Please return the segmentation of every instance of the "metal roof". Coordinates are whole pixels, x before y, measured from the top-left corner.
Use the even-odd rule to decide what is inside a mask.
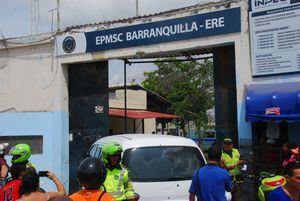
[[[136,119],[140,119],[157,118],[166,118],[168,119],[179,118],[179,116],[173,114],[169,114],[157,112],[155,112],[144,110],[137,110],[127,109],[126,111],[127,115],[126,113],[127,118]],[[125,110],[123,109],[109,108],[109,114],[110,116],[123,117],[121,118],[125,117]]]
[[[60,32],[62,33],[74,30],[75,29],[88,28],[92,27],[101,26],[101,25],[105,26],[117,23],[132,23],[137,20],[144,19],[144,21],[152,22],[151,21],[151,19],[148,19],[154,17],[163,16],[167,17],[173,15],[187,12],[191,12],[192,14],[196,14],[201,10],[207,9],[210,8],[219,8],[223,6],[226,8],[229,7],[231,3],[236,3],[244,0],[221,0],[216,2],[207,1],[203,3],[198,3],[194,5],[175,9],[168,10],[166,11],[149,14],[127,18],[118,19],[100,22],[96,23],[92,23],[80,25],[76,25],[67,27],[63,30]],[[99,29],[103,29],[105,27],[103,27]]]

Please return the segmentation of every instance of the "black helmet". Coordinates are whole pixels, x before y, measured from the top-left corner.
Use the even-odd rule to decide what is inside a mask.
[[[100,159],[92,157],[84,159],[81,163],[80,163],[77,174],[78,180],[79,178],[80,185],[88,189],[99,189],[100,186],[104,183],[106,176],[106,169],[103,163]]]

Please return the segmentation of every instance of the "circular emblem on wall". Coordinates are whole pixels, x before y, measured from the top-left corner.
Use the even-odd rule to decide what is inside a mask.
[[[70,36],[66,37],[63,41],[62,45],[63,49],[66,53],[72,53],[74,50],[76,46],[76,43],[74,38]]]

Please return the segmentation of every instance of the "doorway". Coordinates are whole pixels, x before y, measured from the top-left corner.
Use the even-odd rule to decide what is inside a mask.
[[[73,64],[68,66],[68,77],[69,99],[69,129],[70,133],[69,150],[69,192],[72,193],[78,190],[79,186],[77,179],[77,169],[80,162],[85,156],[91,144],[101,136],[105,136],[109,134],[108,127],[109,120],[108,113],[108,64],[107,60],[102,62],[98,62],[81,64]]]

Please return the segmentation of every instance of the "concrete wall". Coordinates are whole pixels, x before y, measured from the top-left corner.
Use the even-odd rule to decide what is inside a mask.
[[[110,123],[109,127],[111,131],[112,130],[114,134],[119,133],[124,133],[124,128],[125,122],[124,118],[110,117]],[[142,119],[135,119],[135,121],[132,119],[127,119],[127,127],[128,133],[143,133],[143,126]]]
[[[144,133],[151,134],[153,131],[156,132],[156,118],[150,118],[148,119],[144,119]]]
[[[53,44],[51,43],[44,44],[10,49],[9,50],[9,58],[8,65],[0,70],[0,112],[30,112],[53,111],[60,111],[62,110],[67,111],[68,106],[67,97],[67,87],[65,75],[66,70],[60,65],[58,65],[57,61],[53,56]]]
[[[38,170],[49,170],[54,171],[68,189],[68,170],[69,154],[68,150],[69,140],[69,128],[68,123],[69,117],[68,112],[67,89],[65,73],[67,71],[60,65],[58,65],[57,61],[53,56],[53,44],[51,42],[43,44],[21,47],[12,48],[8,50],[9,56],[8,63],[0,69],[0,141],[2,136],[20,136],[43,135],[43,153],[38,155],[32,155],[30,159],[35,165]],[[52,182],[47,179],[42,179],[41,184],[47,190],[54,190],[56,189]]]
[[[135,121],[132,119],[127,119],[127,127],[128,133],[139,133],[139,134],[143,133],[143,123],[143,119],[135,119]],[[124,118],[110,117],[110,123],[109,127],[111,131],[112,130],[114,134],[119,133],[124,133],[124,124],[125,126]],[[153,119],[147,120],[149,119],[145,119],[144,122],[145,131],[144,133],[152,133],[152,131],[155,131],[155,123],[154,125],[152,124],[156,122],[154,121],[153,123]],[[149,132],[146,132],[146,128],[147,130]],[[135,125],[135,129],[134,127]],[[154,126],[154,130],[153,128]]]
[[[146,110],[147,108],[147,92],[142,90],[133,90],[127,89],[127,105],[126,103],[127,109],[137,109]],[[124,110],[124,90],[116,90],[113,96],[110,95],[109,102],[109,107],[112,108],[123,108]]]
[[[139,134],[143,133],[143,119],[136,119],[135,122],[135,133],[141,133]]]
[[[43,135],[43,153],[31,156],[30,160],[35,166],[37,170],[49,170],[55,172],[56,174],[61,180],[66,188],[68,189],[68,180],[69,176],[68,171],[69,166],[68,138],[69,140],[68,131],[68,113],[60,111],[60,112],[22,112],[0,113],[0,136],[26,136]],[[56,188],[51,180],[42,178],[41,183],[42,187],[46,190],[55,190]],[[8,161],[10,161],[10,157],[8,157]]]

